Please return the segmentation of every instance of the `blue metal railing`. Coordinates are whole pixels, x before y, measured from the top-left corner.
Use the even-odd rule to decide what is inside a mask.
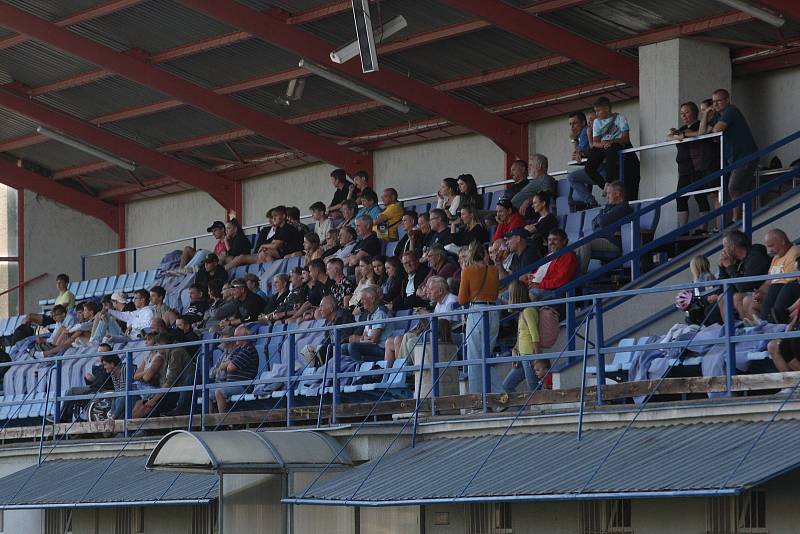
[[[605,345],[602,318],[604,313],[603,302],[611,299],[719,285],[727,296],[734,284],[800,276],[799,272],[639,289],[557,299],[541,302],[487,307],[413,316],[417,319],[462,318],[469,314],[479,314],[487,318],[489,313],[560,304],[590,303],[594,311],[596,338],[593,351],[572,349],[568,346],[558,353],[564,357],[595,357],[598,371],[604,369],[606,355],[631,351],[630,347],[614,347]],[[335,347],[330,404],[332,422],[336,422],[337,409],[344,401],[340,379],[379,375],[386,377],[399,373],[433,371],[477,365],[482,366],[483,376],[487,377],[492,366],[515,362],[530,362],[535,360],[553,358],[554,352],[492,358],[485,350],[478,358],[467,353],[468,358],[444,362],[434,361],[398,368],[345,372],[340,371],[341,351],[339,343]],[[118,354],[127,364],[127,379],[124,391],[102,394],[104,398],[126,397],[126,407],[123,429],[127,433],[131,407],[139,395],[131,386],[131,376],[135,354],[144,351],[157,351],[180,347],[199,347],[198,357],[203,359],[201,366],[207,366],[208,358],[214,347],[223,341],[217,339],[175,344],[168,346],[138,346],[101,353],[50,357],[44,361],[16,361],[0,364],[0,367],[10,367],[49,364],[55,367],[56,382],[60,380],[64,363],[73,360],[83,360],[105,354]],[[286,397],[295,389],[290,386],[315,376],[301,375],[291,365],[285,375],[247,381],[210,383],[205,368],[201,374],[201,382],[193,385],[176,385],[148,390],[147,395],[192,391],[206,399],[219,388],[237,385],[250,386],[266,384],[284,384],[289,386]],[[704,341],[703,345],[722,344],[727,345],[726,392],[732,394],[732,377],[736,373],[734,345],[740,342],[800,337],[800,331],[763,334],[737,335],[732,328],[727,328],[724,337],[715,343]],[[361,322],[352,324],[261,334],[223,340],[227,342],[287,336],[290,349],[296,347],[298,339],[309,334],[330,331],[334,339],[341,339],[341,330],[369,324]],[[52,403],[57,423],[62,402],[94,399],[98,395],[63,395],[61,385],[57,383],[49,398],[37,398],[14,401],[2,400],[0,407]],[[684,348],[691,342],[670,342],[637,345],[636,350]],[[727,325],[734,325],[734,308],[730,305],[725,308],[725,320]],[[206,429],[205,416],[208,412],[208,404],[203,402],[199,415],[201,428]],[[293,402],[285,402],[286,421],[288,425],[294,424],[291,415]],[[409,315],[382,320],[387,325],[409,321]],[[603,404],[602,390],[598,388],[596,402]],[[432,403],[439,394],[437,388],[431,388]],[[485,411],[487,409],[486,394],[490,391],[485,391],[481,394]],[[439,339],[432,336],[430,342],[438,349]],[[489,331],[484,329],[484,343],[488,343]],[[324,382],[319,395],[326,395]],[[51,369],[45,369],[49,376]]]

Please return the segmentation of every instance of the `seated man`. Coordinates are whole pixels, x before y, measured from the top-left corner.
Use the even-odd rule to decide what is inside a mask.
[[[107,314],[126,323],[128,327],[124,334],[132,339],[141,338],[145,329],[149,327],[154,316],[152,307],[149,304],[149,293],[145,290],[141,289],[134,292],[133,303],[134,301],[135,311],[119,311],[115,309],[104,310],[101,314]],[[117,302],[124,300],[124,295],[120,292],[115,292],[112,296],[113,301]]]
[[[504,236],[507,241],[507,247],[509,254],[502,263],[497,265],[502,278],[532,264],[540,258],[540,252],[537,246],[528,241],[531,235],[525,228],[515,228],[509,232]],[[521,276],[526,279],[527,274]]]
[[[248,290],[246,282],[240,278],[236,278],[230,283],[233,298],[238,303],[234,314],[228,318],[220,322],[219,326],[223,328],[227,326],[237,326],[244,323],[255,322],[263,311],[266,305],[265,301],[253,293]]]
[[[573,280],[578,271],[578,260],[574,251],[570,251],[539,267],[536,272],[528,275],[527,283],[532,300],[548,300],[556,297],[555,290],[567,284]],[[551,255],[567,246],[568,242],[567,234],[561,228],[555,228],[548,234],[548,249]]]
[[[331,295],[323,297],[320,303],[316,314],[319,319],[325,319],[325,327],[354,323],[356,321],[349,309],[339,307]],[[325,364],[333,354],[334,344],[334,333],[331,329],[325,332],[323,340],[317,345],[308,345],[302,350],[301,354],[312,367],[319,367]],[[344,328],[339,330],[339,338],[341,342],[346,342],[353,333],[354,328]]]
[[[510,199],[505,196],[498,201],[496,209],[496,217],[497,227],[491,241],[496,241],[504,236],[514,229],[524,227],[525,223],[524,219],[514,207]]]
[[[67,349],[74,346],[83,346],[88,344],[93,325],[95,315],[99,309],[99,305],[95,302],[91,301],[87,301],[79,304],[76,308],[76,315],[78,319],[73,325],[68,328],[63,328],[61,334],[56,338],[55,343],[51,348],[42,351],[41,354],[34,354],[38,357],[45,357],[55,356],[60,354]]]
[[[529,164],[529,168],[533,177],[522,190],[511,198],[512,204],[522,215],[526,214],[530,206],[532,197],[537,193],[546,192],[552,198],[557,197],[557,184],[555,179],[548,174],[548,158],[542,154],[537,153],[531,156]]]
[[[398,227],[404,214],[402,205],[398,200],[398,192],[393,188],[385,188],[382,193],[382,201],[384,205],[384,209],[375,220],[375,225],[374,229],[381,240],[386,241],[398,241]]]
[[[154,286],[149,290],[150,301],[153,311],[153,316],[157,318],[162,318],[166,314],[168,314],[171,310],[165,303],[166,290],[161,286]]]
[[[271,226],[261,229],[254,248],[256,254],[243,254],[236,257],[226,264],[225,268],[229,271],[238,266],[269,262],[286,257],[287,255],[302,252],[302,233],[287,221],[287,210],[285,206],[278,206],[273,208],[267,213]]]
[[[218,383],[250,381],[254,381],[259,371],[259,356],[253,340],[239,340],[235,342],[235,347],[225,361],[225,365],[220,365],[216,377]],[[228,403],[231,396],[245,393],[249,386],[245,384],[222,387],[215,390],[215,397],[218,413],[225,413],[228,409]],[[234,333],[234,337],[239,337],[252,335],[245,326],[238,326]]]
[[[122,311],[127,301],[119,296],[122,294],[118,292],[113,294],[123,302],[115,302],[112,296],[107,295],[102,298],[101,305],[101,310],[95,315],[93,329],[90,338],[91,344],[98,344],[107,339],[111,340],[124,337],[123,329],[120,323],[117,319],[106,313],[108,310],[115,309]]]
[[[48,319],[52,321],[55,326],[49,336],[40,336],[36,342],[37,349],[41,351],[47,351],[60,344],[63,344],[68,337],[69,329],[79,322],[75,312],[68,312],[63,305],[58,304],[51,309]]]
[[[328,231],[332,229],[332,221],[328,216],[325,204],[319,201],[312,204],[309,208],[311,212],[311,217],[315,224],[314,231],[319,237],[321,243],[325,243],[328,235]]]
[[[451,233],[449,220],[446,212],[442,209],[437,208],[431,210],[428,216],[428,220],[430,224],[431,232],[431,236],[426,241],[425,246],[430,249],[436,246],[443,248],[452,243],[453,238]],[[428,262],[427,254],[423,254],[419,261]]]
[[[209,282],[212,280],[218,280],[223,284],[227,281],[229,274],[226,269],[220,266],[219,258],[216,254],[210,253],[204,259],[203,263],[199,268],[192,282],[203,287],[206,292],[208,290]]]
[[[513,182],[507,185],[505,191],[504,196],[511,199],[528,185],[528,165],[526,161],[521,159],[518,159],[513,162],[510,169],[510,178]]]
[[[261,298],[266,302],[268,298],[267,294],[261,289],[261,281],[259,277],[254,273],[247,273],[242,277],[246,283],[249,290]]]
[[[360,319],[369,322],[361,335],[355,334],[349,337],[347,344],[342,347],[342,357],[358,361],[378,361],[384,358],[385,347],[388,331],[385,325],[381,322],[389,317],[388,313],[379,305],[380,301],[377,288],[373,286],[367,286],[362,291],[361,304],[367,317],[362,315]]]
[[[599,212],[592,221],[592,230],[596,231],[613,223],[632,213],[632,209],[626,200],[625,189],[619,181],[606,184],[607,204],[601,208]],[[578,251],[580,262],[580,273],[586,273],[591,259],[598,254],[607,254],[620,255],[622,250],[622,244],[619,232],[616,232],[612,235],[606,235],[581,246]]]
[[[597,201],[592,193],[593,186],[597,185],[582,166],[567,173],[567,179],[571,187],[571,196],[570,200],[576,209],[582,210],[597,207]],[[570,138],[573,146],[572,161],[579,163],[589,156],[591,145],[590,134],[586,116],[583,112],[578,111],[569,114]],[[606,171],[604,167],[597,171],[602,174]]]
[[[406,274],[406,279],[404,280],[400,294],[392,304],[392,310],[395,311],[425,306],[427,301],[419,297],[417,293],[419,288],[423,285],[427,277],[429,271],[428,267],[420,263],[414,253],[409,251],[404,253],[402,257],[402,264]]]
[[[58,295],[53,303],[57,306],[61,306],[66,310],[72,310],[75,306],[75,295],[68,289],[69,281],[68,275],[62,273],[56,276],[56,286],[58,291]],[[51,315],[31,313],[26,315],[21,324],[33,324],[41,326],[49,326],[55,322]]]
[[[346,308],[350,307],[349,301],[355,289],[355,285],[350,278],[346,277],[343,273],[344,265],[341,259],[336,258],[332,258],[327,262],[326,271],[328,277],[332,282],[329,293],[335,300],[338,306]]]
[[[454,276],[459,270],[459,265],[454,261],[450,257],[442,246],[438,245],[434,245],[427,252],[429,271],[428,277],[439,276],[446,280]]]
[[[347,267],[354,268],[358,265],[362,258],[371,257],[381,254],[381,244],[376,233],[373,230],[373,219],[365,214],[356,219],[356,231],[359,238],[352,250],[350,256],[345,259]]]
[[[395,257],[401,257],[404,252],[408,251],[412,251],[416,253],[419,258],[423,252],[423,242],[421,234],[417,226],[418,220],[418,215],[415,211],[407,210],[402,217],[402,225],[406,233],[397,243],[394,253]]]
[[[162,363],[158,370],[158,388],[171,388],[180,382],[186,374],[191,358],[185,348],[178,347],[159,350]],[[178,399],[178,393],[174,392],[158,393],[144,397],[136,403],[133,409],[133,418],[141,418],[167,412],[173,409]],[[157,344],[162,345],[169,345],[174,343],[174,338],[170,333],[159,334]]]
[[[301,216],[299,208],[295,206],[291,206],[286,208],[286,219],[288,224],[296,229],[300,234],[302,236],[310,232],[309,227],[300,220]]]
[[[723,279],[756,276],[767,274],[771,263],[765,247],[759,244],[752,245],[749,237],[741,231],[733,230],[727,232],[723,238],[723,248],[719,261],[719,279]],[[735,311],[739,313],[739,318],[746,318],[743,307],[744,299],[761,286],[761,282],[743,282],[732,285],[734,291],[733,298]],[[719,301],[718,310],[720,314],[717,322],[722,322],[726,314],[723,295],[709,295],[706,300],[712,304]]]
[[[341,225],[338,231],[339,241],[339,248],[329,256],[335,257],[344,260],[350,257],[358,241],[357,242],[358,235],[353,227],[348,225]]]
[[[221,221],[215,221],[205,230],[212,235],[216,241],[213,251],[201,250],[197,251],[193,247],[189,246],[184,247],[180,261],[180,268],[176,274],[186,268],[200,267],[207,255],[213,253],[218,257],[218,260],[227,257],[228,243],[226,239],[226,225]]]
[[[630,147],[630,128],[627,119],[621,114],[612,112],[611,101],[605,97],[599,97],[594,104],[594,110],[597,116],[592,125],[592,146],[585,168],[586,172],[598,187],[602,187],[604,183],[608,183],[620,180],[619,158],[618,154],[621,150]],[[635,154],[628,154],[625,158],[624,184],[626,197],[630,199],[638,198],[639,178],[639,162]],[[605,166],[606,172],[605,178],[600,173],[601,164]]]
[[[335,169],[330,173],[331,182],[335,189],[334,195],[328,208],[329,212],[336,212],[342,209],[343,205],[348,198],[351,188],[353,184],[347,180],[347,172],[343,169]]]
[[[107,391],[113,390],[113,384],[102,363],[103,356],[100,356],[98,363],[92,366],[92,371],[84,375],[84,380],[87,386],[77,386],[69,388],[65,394],[68,396],[88,395],[102,390]],[[89,401],[84,400],[67,400],[62,403],[61,410],[59,417],[59,422],[71,422],[75,419],[81,418],[81,407]],[[98,346],[97,351],[99,353],[110,352],[112,349],[110,345],[103,343]]]
[[[745,297],[743,301],[745,316],[755,320],[759,318],[773,323],[789,323],[789,308],[800,296],[797,277],[791,278],[766,280],[753,293],[752,297]],[[771,229],[765,234],[764,242],[768,255],[772,257],[768,275],[787,273],[797,270],[797,261],[800,256],[800,247],[792,244],[785,232],[779,229]]]

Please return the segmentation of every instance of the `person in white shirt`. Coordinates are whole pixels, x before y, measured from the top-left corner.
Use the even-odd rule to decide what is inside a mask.
[[[134,292],[133,302],[136,308],[134,311],[128,311],[108,310],[107,313],[113,317],[125,322],[127,324],[126,335],[131,338],[138,338],[142,337],[143,331],[149,328],[154,317],[154,313],[152,308],[149,304],[149,295],[147,291],[141,289]],[[116,302],[125,298],[123,294],[117,292],[112,296],[112,300]]]

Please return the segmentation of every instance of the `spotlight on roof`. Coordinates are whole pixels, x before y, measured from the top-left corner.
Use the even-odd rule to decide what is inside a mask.
[[[394,99],[370,89],[362,86],[346,78],[305,60],[300,59],[298,66],[305,69],[314,74],[354,92],[381,103],[402,113],[408,113],[411,108],[403,102]]]
[[[784,17],[776,15],[772,13],[741,0],[716,0],[719,2],[747,14],[766,23],[778,28],[782,27],[786,21]]]
[[[369,6],[369,0],[353,0],[352,5],[357,39],[361,60],[363,73],[375,72],[379,69],[378,64]]]
[[[386,40],[406,27],[407,23],[406,19],[401,15],[397,15],[387,22],[374,30],[374,43],[379,44]],[[360,48],[359,40],[357,39],[330,53],[331,60],[336,63],[344,63],[359,54]]]
[[[303,94],[306,82],[306,78],[296,78],[289,81],[286,91],[285,96],[279,96],[274,101],[276,104],[289,107],[292,101],[297,101],[301,99]]]
[[[119,167],[129,171],[136,171],[136,164],[108,153],[100,149],[70,138],[64,135],[47,129],[43,127],[39,126],[36,131],[40,134],[66,145],[109,162]]]

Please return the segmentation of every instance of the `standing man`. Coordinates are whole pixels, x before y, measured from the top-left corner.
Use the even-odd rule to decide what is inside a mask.
[[[739,109],[730,103],[730,93],[724,89],[717,89],[712,96],[712,108],[706,110],[701,118],[700,133],[723,132],[723,141],[724,163],[726,167],[758,150],[758,148],[746,119]],[[754,184],[754,174],[759,161],[755,159],[737,168],[729,176],[728,190],[731,200],[735,199],[752,189]],[[735,207],[734,212],[734,220],[741,220],[741,207]]]
[[[590,209],[599,206],[592,192],[593,186],[597,185],[582,165],[576,169],[568,173],[567,179],[571,187],[571,196],[570,200],[576,210]],[[583,112],[579,111],[568,114],[570,137],[573,148],[571,159],[576,163],[580,163],[588,157],[591,149],[590,134],[586,116]],[[602,175],[605,171],[604,168],[598,168],[598,172]]]
[[[347,172],[343,169],[335,169],[330,173],[331,182],[335,189],[334,195],[328,209],[329,212],[340,211],[344,203],[347,199],[353,184],[347,180]]]

